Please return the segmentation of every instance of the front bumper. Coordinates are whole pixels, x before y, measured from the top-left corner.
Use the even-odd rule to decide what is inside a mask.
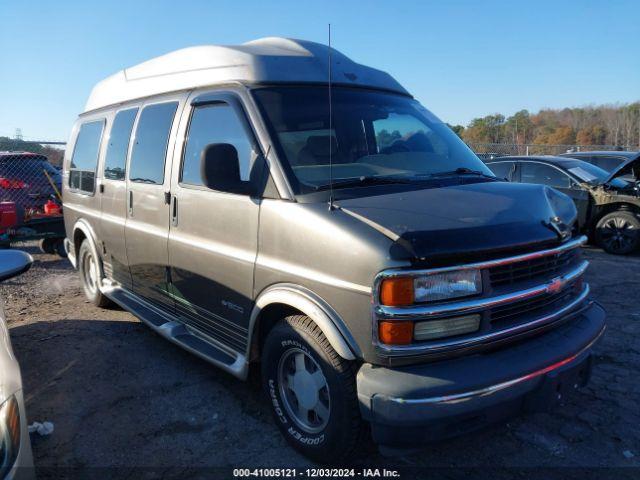
[[[414,447],[418,443],[459,435],[524,411],[536,411],[549,409],[569,391],[588,383],[591,367],[591,348],[605,330],[605,312],[599,304],[593,303],[568,323],[540,336],[495,351],[434,363],[394,368],[388,368],[364,364],[357,375],[358,396],[363,417],[371,423],[374,440],[380,445],[397,448]]]

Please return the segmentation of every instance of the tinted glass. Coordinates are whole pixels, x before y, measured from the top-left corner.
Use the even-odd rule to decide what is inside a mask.
[[[402,181],[410,181],[433,174],[454,171],[458,168],[466,168],[492,175],[490,171],[450,128],[417,102],[409,97],[388,93],[338,87],[332,89],[332,125],[330,130],[327,87],[272,87],[255,89],[254,93],[271,131],[271,135],[296,193],[306,193],[327,187],[329,182],[329,161],[331,157],[333,179],[337,181],[370,177],[402,177]]]
[[[155,184],[162,184],[164,180],[164,169],[169,135],[178,103],[173,102],[147,106],[141,112],[137,127],[130,165],[129,179],[136,182]]]
[[[222,143],[228,143],[234,146],[238,153],[241,180],[248,181],[253,162],[254,156],[251,143],[242,124],[233,108],[226,104],[217,104],[200,107],[195,109],[190,123],[188,137],[184,155],[183,166],[181,181],[186,184],[197,185],[203,185],[200,172],[200,160],[203,149],[209,144]]]
[[[86,192],[93,192],[95,188],[95,174],[98,158],[101,138],[104,124],[104,120],[89,122],[81,125],[71,161],[69,177],[69,184],[72,189],[77,189]]]
[[[105,160],[104,178],[112,180],[124,180],[125,176],[126,161],[129,143],[132,130],[138,108],[134,108],[118,112],[115,117],[111,130]]]
[[[508,180],[512,180],[512,174],[514,165],[513,162],[500,162],[498,163],[492,163],[487,165],[497,177],[502,178],[507,178]]]
[[[612,172],[620,167],[625,160],[619,157],[615,157],[603,156],[602,157],[594,156],[589,159],[590,163],[591,163],[603,169],[608,172]]]
[[[570,188],[570,179],[566,174],[553,167],[542,164],[528,162],[524,162],[520,164],[521,166],[521,183],[527,183],[540,184],[558,188]]]
[[[74,169],[89,170],[95,171],[98,158],[100,143],[104,122],[103,120],[83,124],[80,128],[72,158],[70,168]]]

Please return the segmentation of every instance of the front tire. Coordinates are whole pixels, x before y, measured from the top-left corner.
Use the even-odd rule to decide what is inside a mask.
[[[87,298],[95,305],[102,308],[110,305],[111,301],[99,291],[99,284],[101,280],[99,267],[98,263],[100,259],[96,258],[90,245],[89,240],[85,239],[81,245],[78,254],[78,270],[80,274],[84,292]]]
[[[282,319],[270,332],[263,347],[262,364],[262,383],[270,402],[276,423],[287,441],[298,451],[312,460],[322,463],[342,463],[351,456],[363,432],[363,422],[360,415],[356,391],[356,381],[357,363],[342,359],[334,350],[320,329],[308,316],[294,315]]]
[[[630,211],[622,210],[618,210],[605,215],[597,222],[595,233],[596,243],[609,253],[614,254],[622,255],[631,253],[637,249],[640,243],[640,221],[635,213]]]

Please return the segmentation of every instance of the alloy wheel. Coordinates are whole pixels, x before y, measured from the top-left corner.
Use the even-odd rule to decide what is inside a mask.
[[[634,242],[638,232],[630,222],[623,218],[619,217],[612,217],[604,225],[601,232],[602,241],[609,250],[614,251],[626,251]]]
[[[93,295],[97,290],[97,278],[98,278],[96,265],[94,257],[90,251],[86,251],[84,255],[82,261],[82,272],[84,283],[87,288]]]
[[[293,348],[286,351],[281,357],[278,368],[278,380],[281,397],[286,411],[299,427],[309,433],[317,433],[323,430],[329,421],[330,411],[330,403],[329,388],[326,378],[317,362],[304,350],[297,348]]]

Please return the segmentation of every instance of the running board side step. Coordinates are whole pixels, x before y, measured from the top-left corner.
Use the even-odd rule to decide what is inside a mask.
[[[137,317],[157,333],[195,355],[245,381],[248,374],[248,363],[245,356],[224,347],[214,340],[199,334],[181,322],[173,315],[158,308],[129,291],[118,286],[112,285],[108,282],[102,282],[101,292],[117,304]]]

